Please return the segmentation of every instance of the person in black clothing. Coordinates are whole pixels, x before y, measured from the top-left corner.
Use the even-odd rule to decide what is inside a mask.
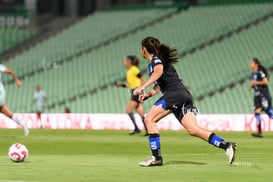
[[[161,44],[159,40],[153,37],[145,37],[141,43],[141,53],[144,58],[149,61],[149,72],[150,76],[147,82],[134,90],[134,94],[139,96],[139,100],[143,102],[145,100],[155,95],[160,91],[162,92],[163,96],[156,101],[147,114],[145,121],[148,130],[150,147],[153,156],[145,161],[139,163],[140,166],[148,167],[149,166],[159,166],[163,165],[163,159],[160,152],[160,138],[159,131],[156,124],[162,118],[171,113],[173,113],[178,120],[188,132],[190,135],[198,137],[217,147],[224,149],[228,158],[229,164],[232,164],[235,158],[236,144],[231,142],[225,142],[221,137],[210,131],[199,126],[196,120],[197,108],[193,106],[192,96],[181,81],[173,65],[178,61],[176,50],[164,44]],[[145,94],[144,90],[155,82],[154,88]]]
[[[269,82],[269,78],[268,80],[269,75],[267,70],[260,62],[257,58],[254,58],[250,60],[249,66],[252,71],[250,79],[251,84],[249,88],[249,90],[254,90],[254,112],[257,124],[258,133],[252,133],[253,138],[254,137],[263,137],[261,123],[261,118],[260,116],[262,111],[265,111],[272,120],[273,118],[272,100],[271,98],[268,86]]]

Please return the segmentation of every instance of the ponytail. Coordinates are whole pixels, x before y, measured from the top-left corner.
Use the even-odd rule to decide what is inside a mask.
[[[163,43],[160,47],[159,56],[162,60],[168,63],[173,64],[177,63],[178,62],[177,49],[173,48],[171,48],[168,46],[164,44]]]
[[[265,73],[265,74],[268,80],[269,78],[269,73],[267,69],[262,65],[259,59],[255,58],[251,59],[255,62],[254,63],[258,65],[258,70],[260,70]]]
[[[165,44],[161,44],[161,42],[157,39],[153,37],[145,37],[141,42],[142,47],[145,47],[150,54],[153,54],[159,56],[162,60],[163,62],[171,64],[174,64],[178,62],[177,49],[169,47],[169,46]]]

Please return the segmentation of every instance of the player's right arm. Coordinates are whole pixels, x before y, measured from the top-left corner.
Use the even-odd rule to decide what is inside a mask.
[[[115,83],[115,86],[118,87],[122,87],[127,88],[129,86],[127,85],[129,84],[125,83],[119,81]]]
[[[36,96],[36,91],[33,96],[33,98],[31,104],[34,105],[37,99]]]
[[[263,79],[261,81],[251,80],[251,84],[254,85],[268,85],[268,83],[269,83],[267,78],[265,77],[263,77]]]
[[[8,74],[12,76],[15,81],[15,82],[18,88],[19,87],[23,84],[22,83],[20,79],[19,79],[13,70],[9,68],[5,68],[5,70],[3,72]]]
[[[251,83],[251,79],[250,81],[250,85],[248,86],[248,90],[253,90],[254,85]]]
[[[36,99],[33,99],[31,103],[33,106],[36,101]]]
[[[143,76],[139,79],[141,80],[141,84],[142,86],[145,82],[145,78]]]

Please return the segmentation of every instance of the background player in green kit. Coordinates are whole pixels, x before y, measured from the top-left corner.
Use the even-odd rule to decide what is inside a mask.
[[[29,131],[26,124],[22,123],[9,109],[5,102],[6,94],[4,87],[2,83],[2,81],[0,81],[0,112],[11,119],[16,123],[21,126],[24,130],[24,135],[27,136],[29,135]],[[5,73],[11,75],[15,81],[17,87],[20,87],[22,84],[19,78],[18,78],[13,70],[1,64],[0,65],[0,71],[1,73]],[[0,78],[1,80],[1,76],[0,74]]]

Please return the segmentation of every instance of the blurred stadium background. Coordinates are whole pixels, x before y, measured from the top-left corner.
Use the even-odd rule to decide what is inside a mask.
[[[273,23],[273,0],[142,0],[10,0],[0,0],[0,62],[14,69],[23,81],[23,87],[17,90],[12,79],[7,76],[1,77],[7,91],[7,103],[13,112],[22,113],[35,112],[31,106],[35,85],[39,82],[47,94],[46,113],[62,113],[65,107],[69,107],[73,113],[123,113],[130,94],[126,89],[114,88],[114,83],[119,80],[124,80],[126,71],[122,64],[122,60],[125,55],[134,54],[140,57],[140,42],[143,37],[148,36],[159,37],[161,41],[177,48],[181,59],[176,67],[185,83],[190,88],[196,104],[202,113],[211,114],[252,114],[252,93],[247,90],[249,74],[248,63],[251,57],[258,57],[271,73],[273,69],[273,41],[272,37]],[[146,74],[147,62],[142,59],[140,68]],[[145,105],[146,111],[154,101],[147,101]]]

